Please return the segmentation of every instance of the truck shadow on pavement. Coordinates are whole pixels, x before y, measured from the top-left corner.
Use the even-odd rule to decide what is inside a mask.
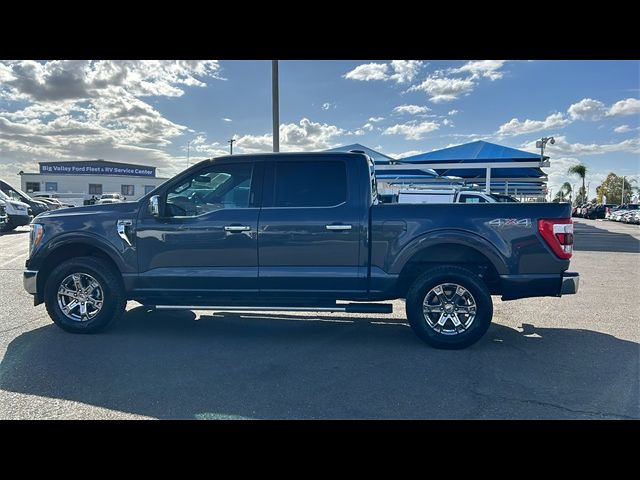
[[[71,335],[51,324],[22,334],[10,343],[0,367],[0,388],[7,391],[73,401],[119,411],[159,418],[231,419],[236,418],[639,418],[639,344],[592,331],[537,327],[525,323],[521,331],[495,324],[477,345],[462,351],[442,351],[427,347],[400,321],[386,318],[312,317],[273,314],[213,313],[198,318],[191,312],[150,312],[143,306],[130,311],[104,335]]]
[[[640,253],[640,240],[629,234],[623,233],[613,232],[588,224],[575,222],[574,227],[574,251],[581,251],[616,252],[623,252]]]

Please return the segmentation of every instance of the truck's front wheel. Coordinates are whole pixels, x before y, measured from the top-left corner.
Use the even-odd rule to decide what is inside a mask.
[[[47,310],[52,320],[64,330],[74,333],[93,333],[103,329],[114,320],[121,316],[125,309],[126,301],[121,279],[112,266],[102,259],[90,257],[78,257],[64,261],[51,272],[45,286],[45,301]]]
[[[424,341],[435,348],[448,349],[460,349],[468,347],[478,341],[486,332],[491,322],[493,311],[491,296],[485,283],[474,273],[467,269],[455,266],[443,266],[432,268],[417,278],[409,289],[406,299],[406,311],[409,322],[415,333]]]

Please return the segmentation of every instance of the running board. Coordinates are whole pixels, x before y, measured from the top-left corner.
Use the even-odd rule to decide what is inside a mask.
[[[347,304],[336,304],[335,306],[327,307],[301,306],[291,307],[281,306],[210,306],[182,305],[156,305],[155,308],[159,310],[203,310],[226,311],[288,311],[311,312],[331,312],[364,313],[389,314],[393,313],[393,304],[363,303],[349,303]]]

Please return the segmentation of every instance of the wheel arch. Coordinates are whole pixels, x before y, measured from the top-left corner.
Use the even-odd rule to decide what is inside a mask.
[[[494,246],[480,237],[464,232],[444,234],[440,231],[440,235],[423,237],[413,243],[401,253],[393,268],[398,274],[398,295],[404,298],[413,281],[426,270],[434,267],[447,265],[464,267],[476,273],[487,285],[492,294],[498,294],[500,289],[500,275],[509,272],[506,262]]]

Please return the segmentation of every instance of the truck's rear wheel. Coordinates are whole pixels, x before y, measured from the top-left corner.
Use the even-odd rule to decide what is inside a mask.
[[[444,266],[430,269],[415,280],[408,292],[406,299],[406,314],[412,329],[426,343],[436,348],[447,349],[459,349],[468,347],[478,341],[486,332],[491,322],[493,311],[491,296],[484,282],[473,272],[464,268],[453,266]]]
[[[65,330],[74,333],[95,333],[105,328],[113,321],[120,317],[125,310],[126,300],[120,276],[114,270],[112,266],[102,259],[90,257],[76,257],[63,262],[53,270],[46,281],[45,290],[45,301],[47,310],[52,320],[59,326]]]

